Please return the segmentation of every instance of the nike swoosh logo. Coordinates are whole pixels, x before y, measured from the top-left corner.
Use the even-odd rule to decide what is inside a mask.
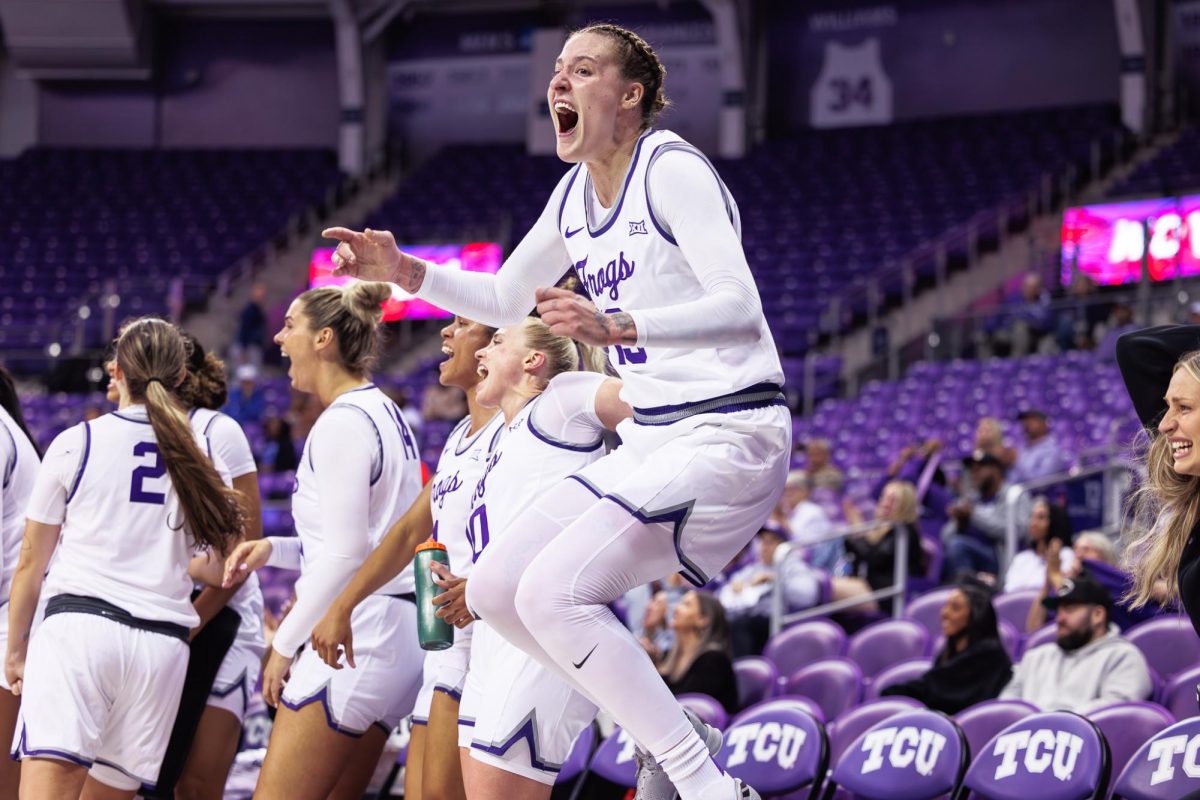
[[[573,663],[573,666],[577,669],[581,669],[582,667],[587,661],[595,650],[598,645],[598,642],[582,660],[577,663]]]
[[[564,234],[564,238],[570,238],[578,233],[583,230],[583,226],[581,226],[574,230],[567,229]]]

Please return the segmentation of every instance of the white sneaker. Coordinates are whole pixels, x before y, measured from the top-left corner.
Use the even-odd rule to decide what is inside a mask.
[[[638,767],[635,800],[676,800],[678,795],[666,772],[648,751],[635,747],[635,757]],[[715,756],[719,751],[723,742],[723,736],[720,730],[704,722],[690,710],[685,708],[684,712],[696,731],[704,741],[710,755]],[[751,788],[751,795],[741,795],[756,800],[762,800]]]

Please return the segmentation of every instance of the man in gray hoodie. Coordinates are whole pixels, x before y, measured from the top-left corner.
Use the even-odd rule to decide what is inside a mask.
[[[1083,713],[1114,702],[1147,699],[1152,687],[1146,659],[1138,648],[1120,636],[1118,627],[1110,622],[1111,594],[1085,569],[1073,579],[1064,579],[1057,596],[1045,597],[1042,602],[1048,608],[1056,611],[1057,638],[1055,643],[1039,646],[1027,652],[1014,670],[1013,678],[1001,693],[1000,698],[1026,700],[1044,711],[1065,710]]]

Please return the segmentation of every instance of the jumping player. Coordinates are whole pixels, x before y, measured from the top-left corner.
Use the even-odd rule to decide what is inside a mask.
[[[341,273],[391,281],[431,302],[492,325],[514,324],[534,302],[553,332],[608,348],[635,416],[619,430],[623,446],[544,494],[476,564],[467,601],[504,637],[578,684],[651,754],[643,760],[640,797],[651,799],[679,793],[683,800],[730,800],[757,795],[722,771],[634,638],[605,606],[631,588],[676,570],[700,585],[733,557],[765,521],[783,488],[790,448],[790,420],[780,388],[782,370],[741,245],[737,207],[707,158],[677,135],[650,127],[664,104],[664,69],[650,46],[633,31],[601,23],[572,34],[556,62],[547,95],[561,159],[576,164],[561,180],[540,217],[496,276],[436,269],[399,250],[389,233],[331,228],[324,235],[340,240],[333,258]],[[572,265],[596,304],[552,286],[562,268]],[[510,569],[509,552],[538,553],[525,569]]]
[[[291,363],[288,372],[295,389],[316,395],[325,407],[306,441],[291,503],[297,537],[272,537],[239,545],[226,562],[226,585],[264,564],[300,570],[296,603],[276,631],[263,676],[263,699],[279,708],[255,794],[256,798],[359,798],[364,793],[389,733],[411,709],[420,686],[423,655],[417,644],[415,599],[411,568],[386,584],[357,608],[353,620],[357,636],[359,669],[338,671],[328,667],[311,647],[295,654],[308,639],[316,622],[391,526],[407,511],[421,491],[419,446],[398,408],[367,376],[378,346],[381,306],[392,290],[385,283],[359,283],[308,290],[293,301],[275,340]]]
[[[185,377],[186,348],[177,328],[162,320],[143,318],[124,326],[118,339],[113,374],[120,397],[120,410],[66,430],[53,441],[41,466],[28,508],[25,535],[10,598],[6,675],[13,692],[23,697],[12,755],[22,759],[21,796],[27,798],[131,798],[141,785],[154,785],[178,705],[187,662],[188,632],[200,622],[189,597],[193,586],[188,573],[196,545],[223,555],[242,532],[243,516],[236,493],[222,482],[220,458],[210,458],[208,443],[196,435],[170,393]],[[30,641],[30,632],[44,577],[45,617]]]
[[[348,665],[354,667],[352,619],[354,608],[411,564],[415,546],[431,535],[447,547],[450,570],[464,579],[469,573],[475,556],[466,534],[474,489],[486,465],[487,454],[503,424],[503,416],[493,408],[485,408],[475,399],[479,376],[475,353],[488,345],[495,330],[458,316],[441,330],[445,359],[439,367],[440,384],[461,388],[465,392],[469,413],[450,433],[433,477],[411,508],[392,528],[316,626],[311,639],[315,649],[330,666],[340,670],[340,657],[345,653]],[[404,790],[406,797],[465,798],[458,743],[459,706],[470,658],[473,627],[468,613],[447,621],[462,624],[450,649],[426,653],[423,684],[413,712],[413,726],[407,753]]]
[[[40,464],[40,453],[25,423],[14,383],[7,370],[0,366],[0,482],[0,565],[2,572],[0,579],[0,605],[7,603],[14,573],[17,565],[25,522],[25,513]],[[4,677],[0,675],[0,740],[12,742],[20,701]],[[20,762],[0,757],[0,800],[17,800],[20,776]],[[0,616],[0,647],[7,641],[7,612]]]

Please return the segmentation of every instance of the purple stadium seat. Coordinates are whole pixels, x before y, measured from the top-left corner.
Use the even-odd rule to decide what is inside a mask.
[[[825,719],[832,720],[860,701],[864,677],[857,663],[845,658],[832,658],[820,661],[802,668],[787,678],[784,688],[784,696],[801,696],[813,700],[821,707]]]
[[[867,626],[850,637],[846,656],[860,665],[865,676],[869,678],[875,676],[886,667],[900,661],[929,655],[930,635],[923,625],[909,619],[885,619]]]
[[[800,703],[776,699],[750,708],[736,716],[725,732],[723,746],[715,759],[730,774],[742,780],[766,797],[785,795],[810,786],[809,798],[816,798],[828,764],[828,745],[823,725],[809,714]]]
[[[905,616],[920,623],[933,636],[941,635],[941,610],[952,591],[953,587],[941,587],[925,593],[911,601],[905,608]]]
[[[1039,590],[1029,589],[1003,593],[996,596],[993,601],[998,620],[1007,621],[1018,631],[1025,631],[1026,621],[1029,611],[1039,594]]]
[[[1027,635],[1021,648],[1021,654],[1022,656],[1034,648],[1046,644],[1051,644],[1055,642],[1057,637],[1056,624],[1050,623]]]
[[[1107,744],[1100,730],[1089,720],[1069,712],[1059,711],[1031,715],[1005,728],[986,744],[975,757],[963,781],[964,786],[990,800],[1099,800],[1105,796],[1110,776],[1110,758]]]
[[[851,743],[833,767],[827,792],[835,785],[864,800],[931,800],[956,791],[967,765],[968,755],[965,739],[953,720],[940,712],[921,709],[901,712],[878,722]]]
[[[1035,705],[1019,700],[997,700],[982,701],[956,714],[955,718],[967,739],[970,751],[974,756],[982,751],[983,746],[1002,730],[1012,724],[1039,711]]]
[[[781,676],[790,675],[798,669],[821,659],[845,655],[847,637],[842,627],[826,619],[814,619],[798,623],[781,631],[770,639],[765,648],[763,655],[774,663]]]
[[[556,784],[565,784],[574,781],[585,771],[592,756],[592,752],[595,746],[597,735],[595,723],[580,733],[575,742],[555,781]]]
[[[748,656],[734,660],[733,666],[738,686],[739,708],[745,708],[770,698],[774,693],[779,675],[775,665],[766,658],[757,656]]]
[[[1123,636],[1141,649],[1150,665],[1164,678],[1168,678],[1178,672],[1192,667],[1200,663],[1200,643],[1189,621],[1185,617],[1172,615],[1157,617],[1138,624],[1126,631]]]
[[[701,720],[718,729],[724,729],[728,722],[728,714],[718,701],[706,694],[694,693],[687,693],[677,696],[678,700],[683,706],[697,715]]]
[[[593,755],[589,767],[590,771],[602,778],[620,786],[632,789],[636,784],[637,767],[634,755],[635,741],[619,727],[602,742]]]
[[[876,699],[866,702],[847,711],[826,726],[830,747],[830,762],[835,764],[847,747],[865,731],[885,719],[905,711],[922,708],[921,703],[913,698],[897,696]]]
[[[1124,800],[1175,800],[1194,796],[1200,787],[1200,717],[1191,717],[1164,729],[1143,743],[1132,756],[1114,783],[1114,797]]]
[[[1103,733],[1109,745],[1113,774],[1120,774],[1132,756],[1145,742],[1176,721],[1174,716],[1166,709],[1155,703],[1140,701],[1115,703],[1089,712],[1088,717]]]
[[[1168,680],[1159,695],[1160,703],[1178,719],[1183,719],[1200,714],[1200,704],[1197,700],[1197,686],[1200,682],[1200,664],[1177,673]]]
[[[930,659],[922,657],[922,658],[911,659],[894,664],[884,669],[873,678],[867,680],[864,690],[864,700],[873,700],[879,698],[882,690],[892,685],[917,678],[926,673],[932,664]]]

